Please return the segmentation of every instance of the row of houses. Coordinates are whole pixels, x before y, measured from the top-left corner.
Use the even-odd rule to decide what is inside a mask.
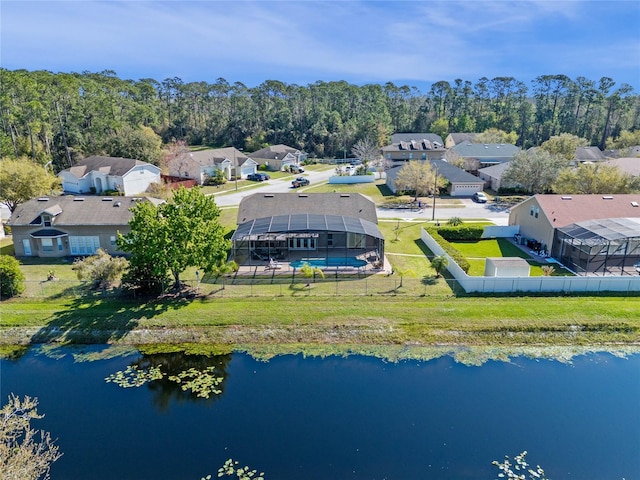
[[[315,194],[300,193],[294,194],[261,193],[245,197],[240,204],[236,230],[233,236],[232,257],[241,264],[252,264],[271,258],[291,260],[302,256],[347,258],[368,253],[371,258],[378,260],[384,257],[384,238],[379,229],[375,205],[360,194],[335,193]],[[640,194],[622,195],[536,195],[513,207],[509,217],[509,225],[516,227],[518,240],[544,257],[549,257],[578,274],[589,275],[634,275],[640,262]],[[8,222],[12,230],[16,256],[58,257],[91,255],[101,248],[114,255],[120,254],[116,241],[118,233],[127,234],[132,216],[131,208],[138,202],[157,200],[142,197],[61,196],[36,198],[19,205]]]
[[[192,181],[199,185],[203,184],[218,171],[229,181],[235,178],[242,179],[255,172],[262,166],[270,170],[284,170],[301,164],[307,157],[304,153],[294,148],[283,145],[275,145],[260,150],[248,156],[238,149],[231,147],[204,150],[184,153],[168,161],[167,167],[169,177]],[[105,192],[116,192],[124,196],[137,195],[146,192],[152,183],[163,183],[160,167],[134,159],[100,156],[92,156],[80,161],[74,166],[59,173],[63,190],[68,193],[77,194],[101,194]]]

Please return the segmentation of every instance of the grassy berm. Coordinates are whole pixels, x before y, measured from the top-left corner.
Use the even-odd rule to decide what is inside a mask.
[[[97,294],[93,297],[32,299],[22,298],[5,301],[0,304],[0,345],[19,345],[48,342],[75,343],[109,343],[135,345],[204,343],[230,346],[311,344],[410,345],[640,345],[640,297],[512,297],[489,298],[378,296],[336,296],[220,298],[200,297],[170,297],[145,301],[127,301],[114,298],[103,298]]]

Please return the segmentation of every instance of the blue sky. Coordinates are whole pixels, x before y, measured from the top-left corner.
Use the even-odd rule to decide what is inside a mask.
[[[540,0],[528,1],[329,1],[209,1],[60,1],[0,0],[0,63],[4,68],[72,72],[114,70],[122,79],[179,77],[185,81],[214,81],[220,77],[252,87],[270,79],[301,85],[322,81],[344,80],[356,84],[393,82],[397,85],[412,85],[425,92],[433,81],[460,79],[475,82],[482,77],[511,76],[528,84],[536,75],[559,74],[596,80],[607,75],[619,84],[627,82],[640,92],[640,0],[608,1]]]

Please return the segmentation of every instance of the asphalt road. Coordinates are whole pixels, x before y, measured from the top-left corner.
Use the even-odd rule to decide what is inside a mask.
[[[507,209],[498,208],[490,202],[486,204],[478,204],[469,199],[458,199],[462,204],[436,206],[435,218],[445,222],[452,217],[459,217],[465,219],[487,219],[498,225],[507,225],[509,213]],[[292,191],[291,180],[295,177],[287,177],[283,179],[274,179],[259,183],[260,187],[246,188],[239,188],[238,192],[214,194],[217,205],[222,208],[238,205],[243,197],[257,193],[284,193]],[[405,210],[377,208],[378,219],[393,218],[420,221],[428,221],[433,218],[431,205],[424,204],[422,209]],[[310,187],[326,182],[334,173],[333,168],[322,171],[308,171],[301,175],[310,179]],[[304,192],[307,187],[302,187],[295,191]],[[447,201],[443,198],[442,202]]]

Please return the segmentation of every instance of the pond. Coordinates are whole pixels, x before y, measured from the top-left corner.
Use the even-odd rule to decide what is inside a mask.
[[[541,465],[551,479],[640,479],[640,356],[590,353],[577,356],[566,362],[517,356],[505,361],[489,360],[476,367],[460,363],[460,355],[443,354],[428,360],[403,360],[392,362],[369,356],[331,356],[323,358],[284,354],[263,362],[245,353],[209,356],[176,353],[143,355],[135,351],[112,356],[99,346],[77,349],[32,349],[18,359],[1,360],[2,403],[10,392],[38,397],[43,418],[33,425],[51,432],[65,455],[52,467],[53,480],[100,479],[198,479],[210,473],[216,479],[218,469],[228,457],[265,473],[266,480],[308,479],[495,479],[499,472],[490,462],[528,450],[528,462]],[[136,387],[122,388],[131,371],[155,374],[155,379]],[[196,384],[189,384],[189,372],[200,372]]]

